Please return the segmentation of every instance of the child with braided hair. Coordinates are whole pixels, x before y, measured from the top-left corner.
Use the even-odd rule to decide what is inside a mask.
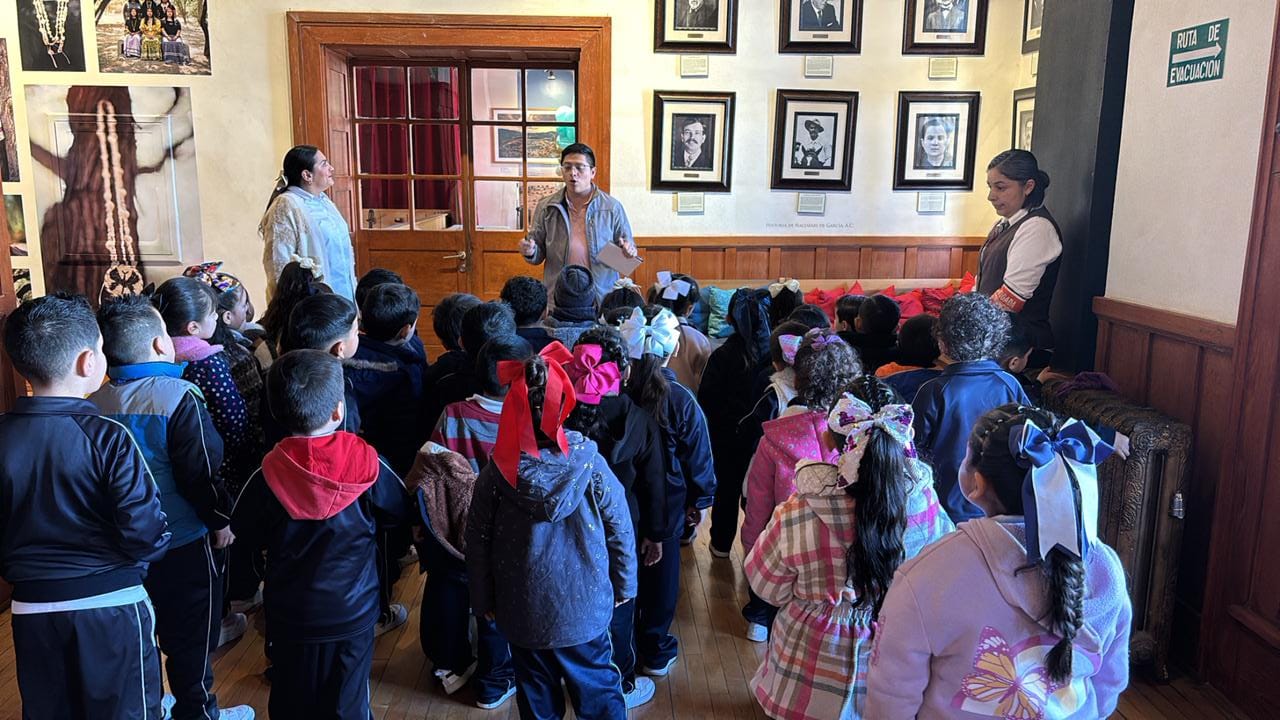
[[[929,468],[914,457],[910,405],[898,404],[893,390],[872,376],[862,376],[854,380],[821,416],[821,460],[801,460],[795,478],[795,493],[779,505],[743,565],[752,589],[766,601],[781,606],[764,660],[749,684],[754,695],[768,716],[788,720],[863,718],[867,666],[877,616],[896,567],[953,529],[932,488]],[[876,718],[897,716],[866,714]]]
[[[1007,403],[981,416],[970,433],[959,479],[964,494],[987,515],[963,524],[951,534],[899,568],[883,604],[869,676],[866,716],[880,718],[1098,718],[1111,716],[1128,681],[1128,649],[1132,612],[1123,570],[1116,553],[1096,536],[1098,492],[1095,466],[1111,454],[1112,448],[1081,422],[1072,419],[1062,422],[1045,410]]]

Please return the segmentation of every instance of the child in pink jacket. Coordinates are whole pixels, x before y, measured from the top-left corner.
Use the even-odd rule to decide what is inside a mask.
[[[987,515],[968,522],[900,567],[884,601],[871,660],[865,717],[872,718],[997,718],[1094,719],[1111,716],[1128,681],[1128,651],[1132,611],[1122,567],[1114,551],[1096,537],[1097,489],[1095,466],[1112,450],[1078,420],[1061,423],[1046,411],[1009,403],[987,413],[976,422],[958,478],[966,497]]]
[[[779,417],[763,424],[764,433],[753,457],[745,480],[746,511],[741,533],[744,557],[749,553],[777,506],[795,493],[796,464],[801,460],[835,461],[837,450],[822,446],[822,437],[827,427],[827,412],[841,391],[860,374],[861,369],[855,351],[833,332],[816,328],[803,336],[784,336],[780,339],[784,346],[790,344],[794,359],[797,394],[790,407],[780,409]],[[765,640],[776,609],[750,592],[750,600],[742,612],[748,621],[747,639],[758,642]]]

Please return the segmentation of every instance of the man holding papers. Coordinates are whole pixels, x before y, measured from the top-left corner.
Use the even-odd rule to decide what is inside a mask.
[[[531,265],[544,264],[544,284],[552,291],[562,268],[569,265],[580,265],[590,268],[598,300],[609,292],[619,276],[616,253],[603,252],[608,245],[616,245],[625,259],[635,259],[637,255],[629,222],[622,204],[595,186],[595,156],[591,148],[581,143],[573,143],[561,152],[561,170],[565,185],[563,189],[541,200],[528,223],[528,233],[519,245],[520,252]]]

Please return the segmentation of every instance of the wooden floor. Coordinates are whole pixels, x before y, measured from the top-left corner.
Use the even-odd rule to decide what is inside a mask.
[[[683,548],[683,582],[674,631],[681,641],[680,658],[667,678],[657,680],[654,700],[630,713],[630,719],[680,720],[765,718],[745,684],[758,665],[765,646],[746,641],[739,609],[746,601],[746,587],[738,548],[730,560],[712,559],[703,533],[691,548]],[[448,697],[440,689],[419,646],[418,622],[422,578],[410,567],[396,588],[397,600],[410,608],[409,623],[377,640],[371,687],[374,717],[379,720],[436,718],[494,720],[519,717],[514,699],[493,712],[477,709],[470,689]],[[1160,686],[1137,678],[1122,698],[1116,716],[1128,720],[1247,720],[1215,690],[1184,676]],[[249,704],[265,719],[269,687],[261,677],[265,664],[260,629],[252,627],[241,640],[220,650],[215,659],[215,690],[222,706]],[[0,718],[20,718],[10,622],[0,622]]]

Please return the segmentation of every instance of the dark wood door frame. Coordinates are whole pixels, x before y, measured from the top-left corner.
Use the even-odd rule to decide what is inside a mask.
[[[1280,284],[1275,281],[1280,271],[1280,100],[1280,18],[1273,32],[1273,43],[1254,204],[1238,316],[1228,428],[1214,518],[1204,616],[1201,633],[1200,664],[1204,675],[1252,717],[1280,717],[1280,612],[1280,563],[1275,556],[1280,527],[1274,514],[1280,506],[1280,414],[1276,399],[1280,394]]]

